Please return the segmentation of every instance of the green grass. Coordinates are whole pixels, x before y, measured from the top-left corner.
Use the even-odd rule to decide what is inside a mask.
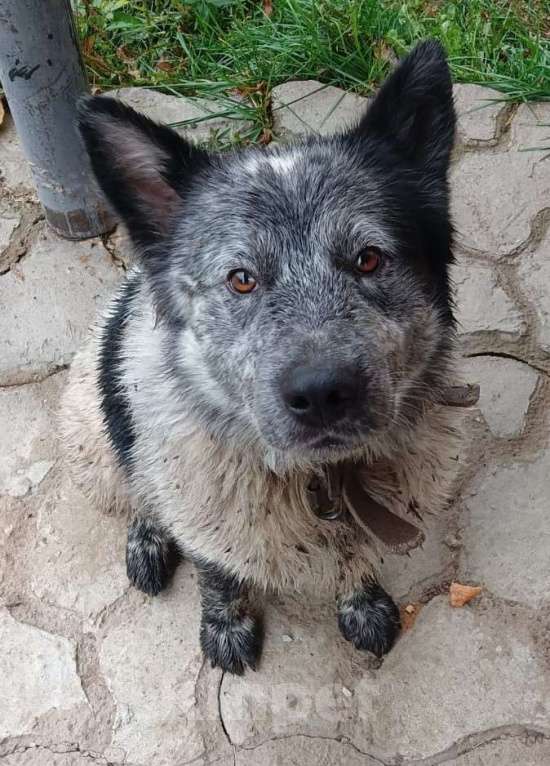
[[[75,0],[77,22],[90,79],[95,86],[105,89],[128,84],[154,86],[177,94],[215,97],[220,111],[235,119],[251,119],[253,127],[245,137],[249,140],[269,139],[269,91],[276,85],[290,79],[315,79],[366,94],[372,91],[389,71],[392,58],[403,55],[416,41],[428,37],[439,38],[446,48],[455,81],[486,84],[500,91],[503,98],[518,100],[550,99],[550,0],[273,0],[273,13],[267,17],[259,0]]]

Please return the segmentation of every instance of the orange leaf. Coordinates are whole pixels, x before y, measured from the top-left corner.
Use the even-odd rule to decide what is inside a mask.
[[[464,585],[457,582],[451,583],[449,593],[451,606],[456,607],[462,607],[481,593],[482,588],[478,586],[474,586]]]

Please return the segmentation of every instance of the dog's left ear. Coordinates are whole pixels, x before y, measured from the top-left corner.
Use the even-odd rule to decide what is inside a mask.
[[[447,170],[453,145],[456,119],[453,104],[452,82],[444,50],[438,42],[431,40],[419,44],[398,66],[384,83],[375,99],[356,129],[356,135],[380,139],[393,147],[401,156],[431,175],[444,175]]]

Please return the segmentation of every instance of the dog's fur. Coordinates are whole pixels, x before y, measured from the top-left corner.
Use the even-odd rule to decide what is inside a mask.
[[[419,45],[389,78],[356,128],[332,137],[307,137],[299,143],[212,156],[110,98],[92,98],[82,106],[80,126],[98,182],[133,237],[138,259],[87,347],[74,359],[64,403],[63,438],[77,481],[98,505],[134,509],[126,551],[129,577],[141,589],[155,595],[166,583],[178,553],[191,557],[199,570],[203,609],[201,643],[211,662],[235,673],[254,666],[261,648],[261,621],[250,602],[249,587],[321,591],[337,598],[341,632],[359,648],[385,653],[393,642],[400,623],[395,605],[375,580],[376,543],[350,520],[324,521],[313,515],[305,491],[312,474],[328,463],[353,458],[362,466],[370,494],[405,519],[415,507],[436,513],[446,501],[454,472],[451,411],[436,404],[442,387],[449,381],[454,331],[447,272],[452,255],[447,176],[455,125],[450,74],[440,45],[430,42]],[[359,392],[352,409],[336,427],[314,430],[296,420],[283,401],[280,387],[297,365],[343,370]],[[225,278],[233,269],[246,269],[257,278],[258,288],[246,296],[228,290]],[[359,251],[376,246],[382,253],[381,265],[371,274],[358,274],[354,266]]]

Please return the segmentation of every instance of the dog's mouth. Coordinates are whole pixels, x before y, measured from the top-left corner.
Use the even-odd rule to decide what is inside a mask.
[[[352,434],[329,432],[320,433],[297,440],[288,450],[291,453],[313,458],[319,460],[328,462],[342,459],[351,455],[364,447],[368,439],[368,434],[356,432]]]

